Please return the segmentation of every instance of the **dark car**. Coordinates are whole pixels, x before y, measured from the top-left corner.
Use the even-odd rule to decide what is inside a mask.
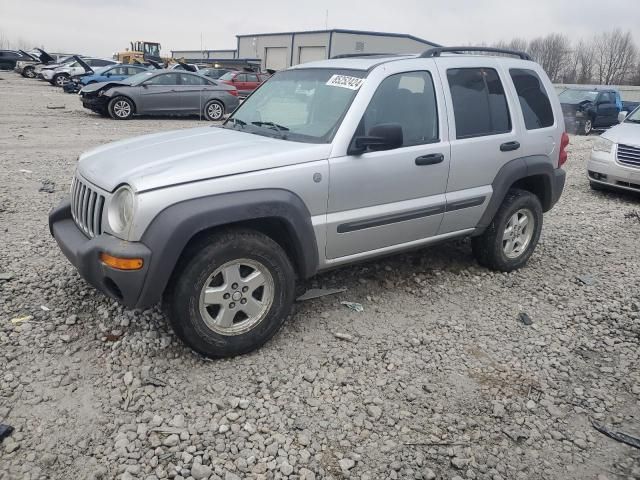
[[[134,114],[149,115],[193,115],[202,114],[207,120],[220,121],[226,113],[234,110],[239,103],[237,90],[233,87],[214,81],[195,73],[171,70],[153,70],[140,73],[123,80],[98,83],[86,86],[80,92],[81,100],[84,107],[103,115],[108,115],[117,120],[130,119]]]
[[[39,61],[39,59],[23,51],[11,50],[0,50],[0,70],[13,70],[16,66],[17,61]]]
[[[215,80],[230,72],[236,71],[231,69],[217,68],[205,68],[199,70],[198,73],[208,77]]]
[[[231,71],[226,73],[219,78],[220,81],[233,86],[237,88],[239,96],[246,96],[253,92],[258,86],[269,78],[269,74],[262,73],[235,71]]]
[[[595,129],[603,129],[618,124],[618,114],[622,111],[630,111],[639,105],[634,102],[623,102],[618,90],[610,88],[586,87],[588,88],[567,88],[558,95],[562,106],[567,131],[582,135],[588,135]]]

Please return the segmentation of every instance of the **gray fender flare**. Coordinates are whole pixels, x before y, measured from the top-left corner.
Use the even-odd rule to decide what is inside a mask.
[[[552,208],[558,200],[564,188],[565,176],[565,171],[554,166],[549,157],[540,155],[518,158],[510,161],[501,168],[492,183],[493,194],[485,211],[478,224],[474,235],[479,235],[488,227],[512,185],[518,181],[532,176],[542,180],[543,186],[540,193],[543,211],[546,212]]]
[[[145,283],[138,301],[138,307],[153,305],[160,300],[181,255],[190,240],[199,233],[211,228],[250,220],[269,219],[277,219],[283,223],[292,242],[293,251],[289,252],[296,265],[300,277],[307,278],[315,274],[318,268],[318,249],[309,211],[303,201],[296,195],[290,191],[278,189],[261,189],[208,196],[184,201],[170,206],[157,215],[146,230],[141,240],[151,251],[152,255]]]

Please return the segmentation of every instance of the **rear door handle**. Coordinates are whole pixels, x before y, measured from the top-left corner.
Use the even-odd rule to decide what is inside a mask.
[[[507,142],[500,145],[500,150],[504,152],[516,150],[520,148],[520,143],[516,141],[511,141],[513,142]]]
[[[440,163],[444,161],[444,155],[440,153],[435,154],[431,154],[418,157],[415,160],[415,164],[419,166],[433,165]]]

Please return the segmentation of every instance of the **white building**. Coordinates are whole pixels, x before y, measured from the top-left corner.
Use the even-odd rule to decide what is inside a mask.
[[[279,70],[302,63],[331,58],[339,55],[356,54],[420,53],[438,44],[407,34],[337,29],[317,31],[270,33],[243,35],[237,35],[237,58],[251,58],[260,59],[262,63],[261,68]]]

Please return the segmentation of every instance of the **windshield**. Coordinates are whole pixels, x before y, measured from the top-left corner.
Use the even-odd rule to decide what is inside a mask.
[[[634,123],[640,123],[640,107],[638,107],[628,115],[625,121],[627,122]]]
[[[125,80],[122,80],[122,82],[127,83],[133,86],[137,85],[141,83],[146,80],[156,72],[143,71],[145,72],[138,73],[129,77]]]
[[[597,91],[580,90],[572,90],[568,89],[560,93],[559,96],[561,103],[570,104],[577,104],[581,103],[585,101],[593,102],[596,100],[598,93]]]
[[[325,69],[295,69],[279,72],[274,75],[249,97],[233,114],[225,124],[229,128],[236,128],[259,134],[271,134],[283,139],[312,143],[329,143],[335,134],[340,123],[362,83],[366,71]]]

